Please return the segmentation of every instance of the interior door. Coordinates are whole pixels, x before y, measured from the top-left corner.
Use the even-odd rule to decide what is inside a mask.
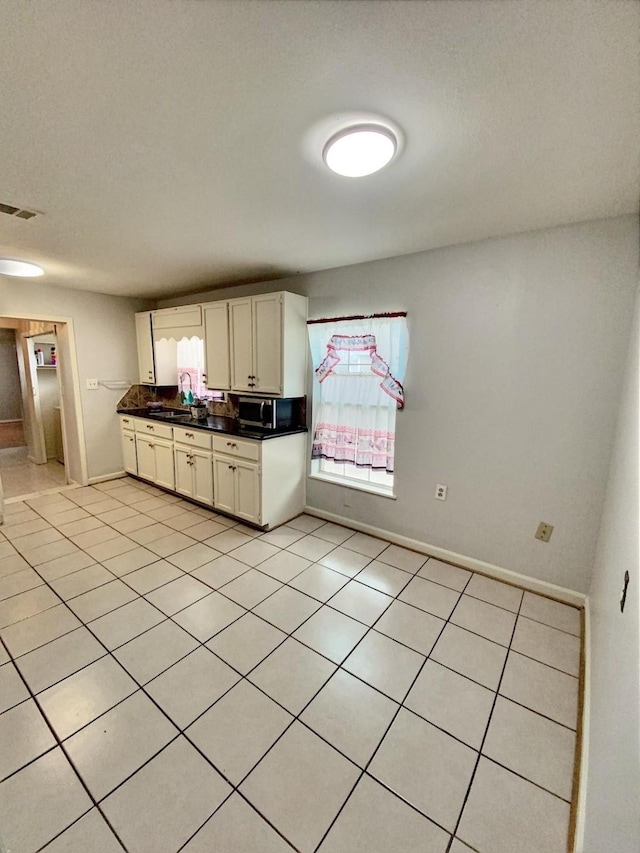
[[[255,378],[256,386],[254,390],[260,393],[267,393],[279,396],[282,392],[282,308],[281,295],[277,293],[253,297],[253,331]]]
[[[28,448],[29,458],[37,464],[46,464],[47,456],[43,420],[41,406],[34,338],[24,338],[25,354],[25,366],[27,390],[31,400],[31,444]]]
[[[234,300],[229,302],[230,341],[231,357],[231,385],[233,390],[247,392],[255,392],[255,383],[253,366],[252,321],[251,298]]]

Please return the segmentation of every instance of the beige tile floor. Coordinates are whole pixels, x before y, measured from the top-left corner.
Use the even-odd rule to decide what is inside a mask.
[[[108,853],[125,849],[132,853],[321,851],[325,853],[469,853],[562,853],[567,849],[579,691],[580,613],[575,609],[304,514],[267,535],[128,478],[7,504],[7,521],[0,531],[0,807],[3,849],[16,853]]]
[[[38,465],[27,460],[27,447],[14,447],[0,450],[0,473],[5,499],[27,494],[58,488],[66,483],[65,466],[54,460],[49,460],[46,464]]]

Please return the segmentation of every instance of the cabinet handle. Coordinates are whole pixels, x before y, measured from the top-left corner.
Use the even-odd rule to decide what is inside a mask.
[[[150,448],[154,448],[156,446],[152,443],[148,443],[148,445]]]
[[[185,437],[193,439],[194,437],[194,435],[195,434],[187,432],[189,433],[185,433]]]
[[[122,423],[128,424],[130,423],[129,419],[123,419]]]
[[[237,444],[233,442],[229,442],[228,440],[227,445],[228,447],[237,448]]]
[[[248,379],[254,379],[257,378],[253,375],[250,375],[249,374]]]
[[[255,387],[255,383],[248,383],[248,387],[253,387],[251,388]]]
[[[236,470],[236,466],[229,465],[228,468],[230,470],[234,471]]]
[[[146,429],[152,431],[154,430],[154,427],[151,425],[146,425]]]

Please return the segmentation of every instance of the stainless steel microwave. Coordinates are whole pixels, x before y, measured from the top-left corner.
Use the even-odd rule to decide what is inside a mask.
[[[238,420],[241,426],[275,430],[294,428],[298,427],[300,398],[264,399],[253,397],[239,397],[239,407]]]

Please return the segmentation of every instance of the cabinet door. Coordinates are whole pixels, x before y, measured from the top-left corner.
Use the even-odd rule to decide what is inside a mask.
[[[214,480],[214,505],[216,509],[233,514],[235,510],[234,505],[234,470],[235,460],[214,455],[213,458]]]
[[[184,447],[174,446],[174,453],[175,477],[175,492],[189,497],[193,497],[193,475],[189,448]]]
[[[143,312],[135,314],[138,356],[139,376],[141,384],[155,384],[155,373],[151,321],[151,312]]]
[[[202,503],[212,506],[214,493],[213,484],[213,454],[197,450],[191,450],[192,464],[191,468],[193,476],[193,486],[192,497]]]
[[[173,443],[154,439],[153,443],[155,446],[155,464],[156,472],[155,481],[158,485],[171,490],[175,489],[174,457],[173,454]]]
[[[247,392],[255,392],[255,372],[253,368],[252,327],[252,317],[251,298],[234,300],[229,302],[230,341],[231,345],[231,384],[232,390]]]
[[[154,440],[143,436],[136,436],[137,463],[138,465],[138,475],[143,478],[154,482],[156,477],[155,464],[155,445]]]
[[[256,392],[278,395],[282,393],[282,303],[280,293],[253,297],[253,332],[255,387]]]
[[[133,432],[122,430],[123,468],[129,473],[136,475],[138,474],[135,436]]]
[[[207,388],[218,390],[230,390],[229,316],[228,318],[228,302],[220,302],[204,308],[205,350],[205,381]]]
[[[260,524],[260,486],[259,465],[234,460],[235,471],[233,472],[235,477],[235,515],[256,524]]]

